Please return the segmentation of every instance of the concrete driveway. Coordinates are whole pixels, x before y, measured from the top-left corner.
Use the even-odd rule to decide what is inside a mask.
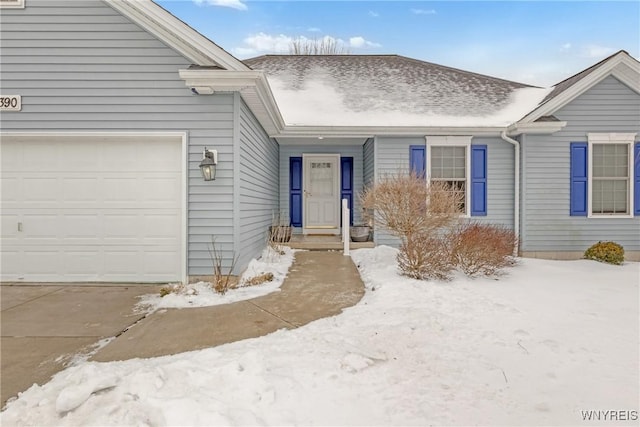
[[[64,368],[71,361],[71,357],[79,353],[89,353],[100,340],[118,335],[142,318],[144,314],[134,313],[134,307],[140,295],[159,291],[160,285],[120,284],[63,284],[1,284],[0,289],[0,325],[1,335],[0,348],[1,370],[0,390],[1,406],[5,405],[7,399],[28,388],[34,383],[42,384],[47,382],[51,376]]]

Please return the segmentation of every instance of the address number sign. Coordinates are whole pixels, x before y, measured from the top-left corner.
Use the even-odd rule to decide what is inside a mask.
[[[21,95],[0,95],[0,111],[21,111]]]

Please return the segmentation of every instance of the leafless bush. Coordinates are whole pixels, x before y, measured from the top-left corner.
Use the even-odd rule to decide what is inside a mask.
[[[439,256],[443,253],[441,241],[438,237],[443,230],[457,222],[465,198],[459,191],[453,191],[445,182],[431,182],[428,186],[425,180],[413,173],[409,174],[399,171],[386,177],[374,186],[365,190],[361,197],[363,207],[373,214],[374,223],[390,232],[401,240],[400,252],[398,259],[401,272],[409,277],[420,278],[446,278],[451,269],[448,261]]]
[[[289,49],[289,54],[294,55],[334,55],[349,54],[350,52],[346,46],[338,40],[328,36],[326,36],[320,39],[309,39],[305,37],[300,37],[290,42]]]
[[[469,276],[483,275],[488,276],[496,274],[501,269],[514,264],[513,252],[516,242],[516,236],[512,230],[499,226],[469,222],[471,223],[460,224],[449,232],[448,239],[452,263]]]
[[[240,287],[247,287],[259,285],[264,283],[273,281],[274,277],[273,273],[269,272],[265,273],[263,273],[245,280],[241,283]]]
[[[282,246],[282,244],[290,241],[292,232],[289,217],[282,212],[278,212],[277,214],[272,214],[272,224],[268,231],[267,238],[267,244],[273,251],[271,252],[281,255],[285,254]]]
[[[453,268],[446,244],[441,236],[432,236],[417,234],[411,236],[408,240],[401,245],[400,250],[397,257],[398,265],[403,275],[420,280],[430,279],[445,280],[450,279],[450,273]]]
[[[428,235],[439,229],[449,226],[457,221],[460,213],[459,206],[463,203],[462,196],[459,192],[451,191],[448,185],[443,182],[431,182],[428,186],[424,180],[413,173],[407,174],[400,171],[385,177],[376,185],[368,188],[361,194],[362,207],[373,212],[375,224],[387,230],[404,241],[415,234]]]
[[[213,264],[213,277],[214,283],[212,283],[213,289],[219,294],[224,295],[229,289],[233,289],[236,285],[236,281],[232,274],[234,268],[238,258],[233,254],[231,266],[228,268],[226,273],[224,272],[223,261],[223,254],[216,244],[215,237],[211,236],[211,245],[209,248],[209,254]]]

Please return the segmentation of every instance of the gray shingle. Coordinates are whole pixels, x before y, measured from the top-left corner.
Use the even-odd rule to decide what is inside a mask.
[[[379,112],[390,111],[447,116],[484,117],[509,106],[514,90],[532,86],[456,69],[396,55],[266,55],[243,61],[252,68],[265,71],[269,80],[276,79],[289,90],[301,90],[311,81],[320,81],[342,95],[345,109],[355,112],[375,111]]]

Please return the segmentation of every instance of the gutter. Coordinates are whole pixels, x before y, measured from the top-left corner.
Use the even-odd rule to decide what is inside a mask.
[[[516,242],[514,248],[514,255],[517,256],[519,251],[520,239],[520,187],[520,144],[518,141],[511,138],[507,135],[506,131],[502,131],[500,136],[504,141],[513,145],[515,149],[514,158],[515,171],[514,184],[514,231],[516,238]]]

